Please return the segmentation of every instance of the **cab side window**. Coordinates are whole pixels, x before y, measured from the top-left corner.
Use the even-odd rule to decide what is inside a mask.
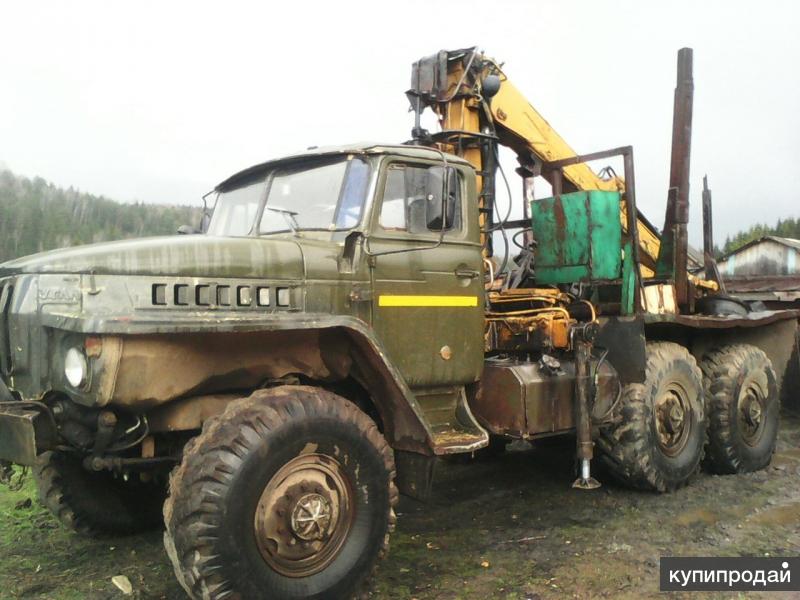
[[[461,190],[460,179],[455,169],[448,167],[446,186],[444,180],[445,170],[438,166],[418,166],[394,164],[388,168],[383,192],[383,199],[379,221],[382,228],[391,231],[404,231],[414,234],[457,230],[461,230]],[[448,197],[442,203],[443,193]]]

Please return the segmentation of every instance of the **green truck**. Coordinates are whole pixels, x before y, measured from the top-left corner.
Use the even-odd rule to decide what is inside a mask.
[[[628,485],[665,493],[688,483],[702,464],[719,474],[749,471],[767,466],[774,451],[781,392],[796,359],[797,314],[751,308],[680,272],[647,271],[637,232],[631,149],[616,149],[626,163],[625,191],[563,189],[557,184],[565,169],[599,155],[538,162],[555,183],[552,198],[530,202],[517,258],[492,257],[492,240],[508,223],[487,210],[492,173],[468,160],[470,147],[491,160],[501,136],[482,127],[480,136],[450,129],[451,137],[433,139],[417,126],[413,143],[315,149],[244,169],[216,186],[213,213],[197,234],[106,243],[42,253],[0,265],[0,459],[33,468],[42,500],[66,525],[86,534],[124,534],[165,523],[165,547],[181,584],[192,598],[344,598],[357,594],[388,545],[399,493],[423,499],[430,493],[438,457],[501,451],[510,440],[575,436],[576,488],[598,487],[590,469],[595,453],[609,475]],[[458,85],[481,92],[481,102],[492,103],[493,74],[480,59],[462,52],[415,65],[416,85],[427,67],[476,69]],[[668,218],[661,244],[681,257],[681,220]],[[431,86],[418,85],[409,93],[415,110],[421,110]],[[455,142],[453,135],[471,139],[472,146]]]

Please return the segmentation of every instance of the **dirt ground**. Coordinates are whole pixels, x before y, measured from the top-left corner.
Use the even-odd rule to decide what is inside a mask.
[[[467,464],[441,463],[433,499],[425,505],[405,498],[401,503],[399,524],[389,557],[381,566],[371,588],[371,597],[393,599],[459,599],[640,598],[657,596],[659,556],[800,555],[800,418],[784,416],[778,451],[769,469],[755,474],[719,477],[700,474],[691,486],[669,495],[632,492],[603,479],[604,487],[592,492],[572,490],[570,447],[548,447],[510,452],[498,460]],[[183,599],[183,594],[175,582],[158,533],[99,541],[82,539],[62,529],[37,503],[30,481],[20,492],[0,491],[0,598],[97,599],[131,597],[141,599]],[[115,575],[127,575],[135,592],[125,597],[110,581]],[[737,594],[694,594],[685,597],[745,597]],[[772,593],[768,598],[799,597]]]

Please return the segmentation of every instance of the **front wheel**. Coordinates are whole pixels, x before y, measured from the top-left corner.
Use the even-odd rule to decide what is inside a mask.
[[[321,389],[302,386],[285,386],[255,392],[251,397],[232,403],[224,413],[207,421],[201,434],[187,445],[182,463],[171,476],[170,495],[163,510],[166,523],[165,544],[181,584],[192,598],[212,599],[233,597],[283,599],[352,597],[387,547],[389,534],[395,522],[393,507],[397,500],[393,454],[372,420],[351,402]]]
[[[151,481],[143,482],[136,478],[128,480],[108,472],[95,472],[84,469],[81,455],[58,451],[43,454],[34,470],[34,476],[41,501],[63,525],[80,534],[95,537],[132,534],[160,527],[165,488],[164,483]]]

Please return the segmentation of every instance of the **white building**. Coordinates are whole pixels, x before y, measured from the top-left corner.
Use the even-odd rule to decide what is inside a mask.
[[[800,264],[797,259],[797,255],[800,250],[800,240],[773,236],[766,236],[756,240],[752,241],[725,256],[718,261],[719,270],[721,275],[726,278],[746,276],[757,276],[761,277],[797,274]]]
[[[800,250],[800,240],[773,236],[766,236],[748,243],[718,260],[718,267],[728,292],[733,294],[744,300],[763,302],[769,308],[800,308],[800,262],[797,255]]]

